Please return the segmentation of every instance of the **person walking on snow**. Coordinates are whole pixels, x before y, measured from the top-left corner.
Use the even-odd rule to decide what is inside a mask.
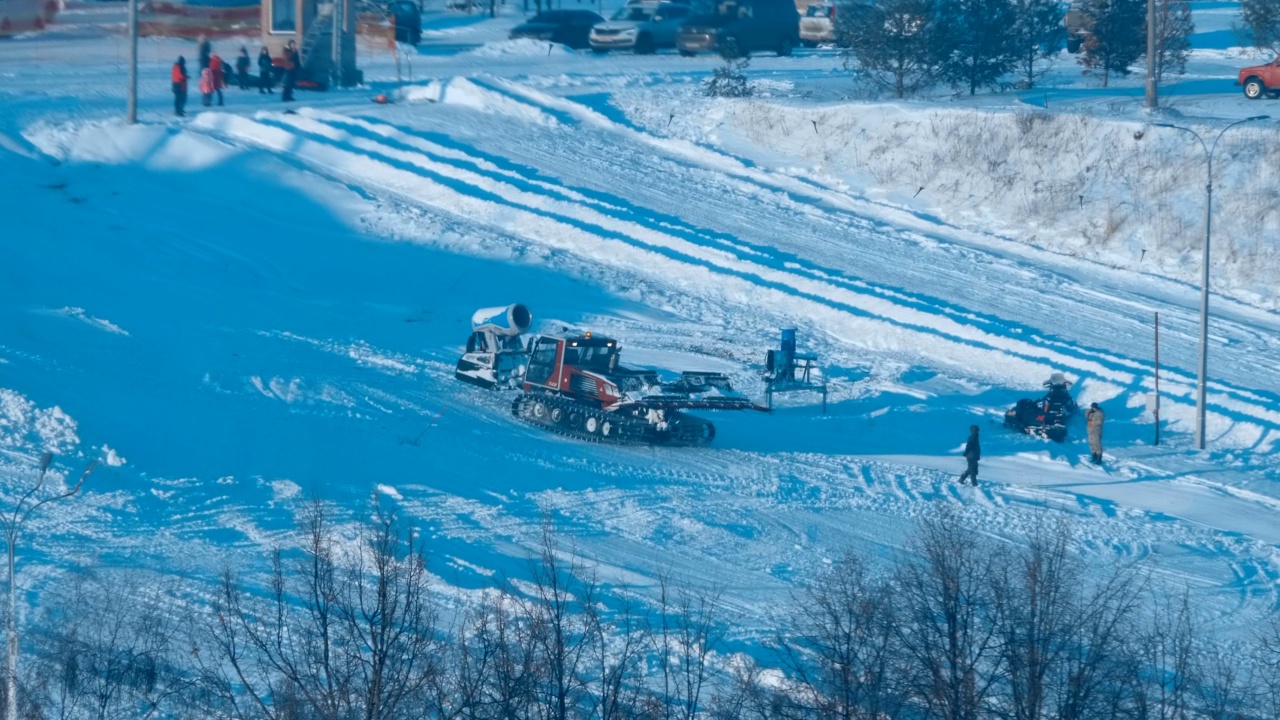
[[[978,464],[981,456],[981,452],[979,438],[979,426],[975,425],[971,425],[970,430],[970,434],[964,448],[964,457],[967,462],[967,470],[959,477],[959,483],[964,484],[966,478],[970,479],[972,485],[977,486],[978,468]]]
[[[226,85],[225,66],[220,56],[215,53],[210,57],[210,69],[213,82],[213,87],[217,97],[217,106],[224,106],[223,89]]]
[[[259,94],[267,93],[273,94],[273,64],[272,59],[267,48],[264,45],[261,49],[257,62],[259,70]]]
[[[248,90],[250,85],[250,78],[249,71],[251,66],[251,62],[246,48],[242,46],[239,55],[236,60],[236,66],[238,85],[240,90]]]
[[[1088,438],[1093,463],[1098,464],[1102,462],[1103,449],[1102,444],[1102,433],[1105,414],[1098,404],[1094,401],[1086,413]]]
[[[180,117],[185,116],[185,105],[187,97],[187,84],[189,77],[186,70],[184,56],[179,56],[173,66],[171,71],[172,91],[174,95],[174,102],[175,114]]]
[[[212,96],[214,89],[214,83],[211,69],[206,67],[201,72],[199,83],[199,89],[202,95],[202,104],[206,107],[211,106]]]

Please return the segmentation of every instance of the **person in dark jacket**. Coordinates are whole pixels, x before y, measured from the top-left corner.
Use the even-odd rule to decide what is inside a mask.
[[[273,94],[273,62],[268,50],[265,46],[263,46],[258,57],[257,63],[259,70],[259,94]]]
[[[970,479],[973,486],[977,486],[978,468],[978,464],[981,456],[981,452],[979,438],[979,426],[975,425],[971,425],[970,430],[970,434],[964,449],[964,456],[967,462],[967,470],[959,477],[959,483],[963,485],[966,479]]]
[[[174,95],[174,102],[175,114],[180,117],[185,116],[185,107],[187,96],[187,83],[189,78],[186,69],[184,56],[179,56],[172,67],[171,72],[172,91]]]
[[[293,92],[298,78],[300,59],[294,41],[290,41],[284,51],[284,72],[282,98],[283,102],[294,102]]]
[[[239,54],[236,60],[236,66],[238,86],[242,90],[247,90],[250,86],[250,73],[251,62],[246,48],[242,46]]]
[[[1102,434],[1105,417],[1104,413],[1100,406],[1095,401],[1086,412],[1088,439],[1093,463],[1100,464],[1103,459]]]
[[[210,40],[202,34],[199,38],[199,70],[202,71],[210,66],[212,53]]]

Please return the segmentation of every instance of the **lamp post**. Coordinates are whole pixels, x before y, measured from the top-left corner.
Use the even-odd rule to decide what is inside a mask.
[[[1228,130],[1245,123],[1270,119],[1269,115],[1258,115],[1234,122],[1221,130],[1210,145],[1193,129],[1167,123],[1152,123],[1157,127],[1174,129],[1189,133],[1197,139],[1205,153],[1207,168],[1205,217],[1205,234],[1202,263],[1202,278],[1200,344],[1197,393],[1195,442],[1198,449],[1205,450],[1206,434],[1206,403],[1209,278],[1212,200],[1213,185],[1212,176],[1213,158],[1218,142]]]
[[[40,471],[37,483],[24,493],[14,506],[11,513],[6,512],[0,516],[7,548],[8,574],[8,615],[6,623],[7,636],[6,697],[6,720],[17,720],[17,664],[19,649],[16,616],[15,549],[22,526],[32,513],[44,504],[68,498],[76,494],[96,467],[96,462],[92,461],[88,464],[74,487],[69,490],[34,501],[31,505],[27,504],[43,486],[47,472],[53,460],[52,454],[47,452],[42,455],[39,467]]]

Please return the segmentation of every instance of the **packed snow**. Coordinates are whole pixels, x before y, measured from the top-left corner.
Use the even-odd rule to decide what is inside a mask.
[[[1198,145],[1149,124],[1136,77],[1102,91],[1065,57],[1042,90],[895,102],[861,96],[833,49],[754,59],[747,74],[761,92],[748,101],[707,100],[699,90],[716,59],[583,53],[505,37],[515,15],[428,28],[407,74],[383,46],[361,45],[367,88],[305,94],[290,108],[275,97],[227,90],[227,106],[170,117],[167,65],[192,45],[168,38],[143,41],[141,123],[123,123],[123,44],[113,20],[63,26],[0,45],[0,196],[6,224],[0,243],[0,463],[7,498],[33,477],[41,452],[53,452],[59,483],[99,459],[83,497],[42,513],[31,527],[32,564],[21,579],[35,593],[78,565],[141,567],[211,581],[227,563],[264,573],[264,551],[290,540],[296,512],[315,497],[358,515],[374,493],[423,528],[453,590],[463,594],[521,574],[549,515],[602,578],[652,598],[660,575],[720,588],[746,642],[768,635],[767,612],[847,549],[883,561],[902,551],[915,520],[947,507],[987,534],[1016,540],[1046,514],[1073,518],[1091,562],[1150,556],[1162,571],[1154,582],[1171,594],[1185,590],[1230,633],[1278,609],[1280,382],[1280,144],[1271,125],[1233,129],[1217,162],[1207,452],[1193,450],[1204,180]],[[625,363],[728,373],[739,391],[760,399],[763,358],[783,327],[798,327],[802,349],[819,354],[831,386],[826,414],[814,395],[779,396],[775,413],[716,414],[717,440],[709,449],[611,448],[550,436],[511,417],[511,396],[458,383],[452,375],[475,308],[525,302],[540,328],[578,327],[619,338]],[[1021,397],[1038,397],[1050,372],[1066,372],[1077,400],[1107,407],[1105,464],[1092,466],[1080,417],[1061,446],[1003,430],[1002,414]],[[1159,119],[1208,130],[1255,111],[1230,84],[1247,51],[1201,46]],[[968,425],[982,427],[984,454],[979,488],[956,486]],[[1220,33],[1231,13],[1197,6],[1203,33]],[[1160,445],[1153,410],[1156,313],[1159,317]]]

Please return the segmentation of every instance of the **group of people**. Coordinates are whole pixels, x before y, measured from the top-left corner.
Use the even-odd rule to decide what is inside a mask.
[[[1088,441],[1091,453],[1091,461],[1095,464],[1100,464],[1103,459],[1102,432],[1105,414],[1100,405],[1094,401],[1086,413]],[[967,468],[958,481],[962,486],[968,479],[973,486],[977,486],[978,466],[981,455],[979,435],[980,429],[978,425],[971,425],[969,436],[964,448],[963,455],[967,463]]]
[[[202,96],[202,104],[206,107],[212,106],[215,95],[218,107],[224,104],[223,89],[228,86],[229,69],[221,57],[213,51],[210,40],[202,35],[199,40],[199,63],[198,88]],[[280,60],[279,71],[282,81],[282,101],[291,103],[298,78],[300,58],[294,41],[289,41]],[[186,65],[185,57],[179,55],[171,70],[171,75],[175,114],[180,117],[185,116],[188,82],[190,78]],[[260,94],[274,94],[274,86],[277,80],[277,65],[265,45],[258,54],[257,63],[258,73],[256,85]],[[250,71],[253,65],[246,47],[241,47],[233,69],[240,90],[249,90],[254,85]]]

